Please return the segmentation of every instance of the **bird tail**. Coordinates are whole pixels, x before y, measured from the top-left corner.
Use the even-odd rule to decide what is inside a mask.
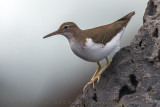
[[[134,11],[126,15],[118,20],[116,21],[119,21],[130,20],[130,18],[136,13]]]

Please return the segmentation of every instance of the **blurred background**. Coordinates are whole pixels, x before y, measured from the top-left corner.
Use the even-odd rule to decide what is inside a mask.
[[[0,107],[64,107],[68,107],[67,103],[75,100],[76,96],[82,93],[83,86],[89,81],[97,68],[97,63],[87,62],[75,56],[71,50],[67,39],[60,35],[45,39],[43,39],[43,36],[56,30],[64,22],[70,21],[74,22],[82,29],[86,29],[95,27],[110,23],[118,19],[132,11],[136,11],[136,14],[129,23],[121,40],[121,47],[129,45],[135,35],[142,24],[142,20],[145,9],[147,5],[148,0],[80,0],[0,0]],[[101,61],[102,65],[104,65],[105,61]],[[110,58],[112,59],[113,54]]]

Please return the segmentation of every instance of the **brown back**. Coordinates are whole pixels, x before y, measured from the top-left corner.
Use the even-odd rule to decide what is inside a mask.
[[[81,31],[83,32],[81,36],[82,37],[83,35],[83,39],[89,38],[93,38],[92,39],[95,43],[99,43],[106,44],[108,42],[122,30],[122,28],[127,26],[127,24],[132,16],[136,13],[134,12],[132,12],[130,13],[118,20],[110,24],[94,28],[86,30]]]

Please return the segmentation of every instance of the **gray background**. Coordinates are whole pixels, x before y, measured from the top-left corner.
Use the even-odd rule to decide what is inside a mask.
[[[142,24],[142,18],[147,4],[147,0],[0,0],[0,105],[4,107],[19,107],[17,106],[23,107],[27,106],[32,107],[38,106],[46,107],[46,104],[22,104],[23,102],[34,101],[37,103],[39,101],[49,101],[53,102],[58,101],[71,101],[80,93],[82,93],[82,89],[85,84],[89,81],[95,71],[97,67],[96,63],[87,62],[79,58],[73,54],[69,46],[68,41],[64,36],[58,35],[47,39],[43,39],[43,36],[56,30],[63,22],[72,21],[76,23],[82,29],[86,29],[95,27],[110,23],[118,19],[132,11],[136,11],[136,15],[132,19],[128,25],[122,38],[121,43],[121,47],[127,46],[132,40],[135,35]],[[20,104],[15,104],[17,100]],[[100,62],[104,65],[104,61]],[[55,107],[61,105],[54,105]]]

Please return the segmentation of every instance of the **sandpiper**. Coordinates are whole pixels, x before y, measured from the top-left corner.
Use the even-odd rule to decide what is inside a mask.
[[[112,53],[116,53],[120,48],[120,40],[127,25],[131,18],[135,13],[136,12],[132,12],[130,13],[116,21],[110,24],[97,27],[90,29],[85,30],[81,30],[75,23],[71,22],[66,22],[61,25],[58,30],[45,36],[44,38],[59,34],[64,35],[69,41],[70,46],[73,52],[79,57],[87,61],[94,62],[95,62],[98,64],[98,68],[89,82],[84,86],[83,91],[91,84],[93,84],[93,88],[95,88],[94,82],[97,80],[97,82],[99,82],[101,75],[110,64],[110,62],[107,57]],[[100,61],[105,58],[107,62],[103,69],[100,72],[101,66],[102,65],[98,62]]]

